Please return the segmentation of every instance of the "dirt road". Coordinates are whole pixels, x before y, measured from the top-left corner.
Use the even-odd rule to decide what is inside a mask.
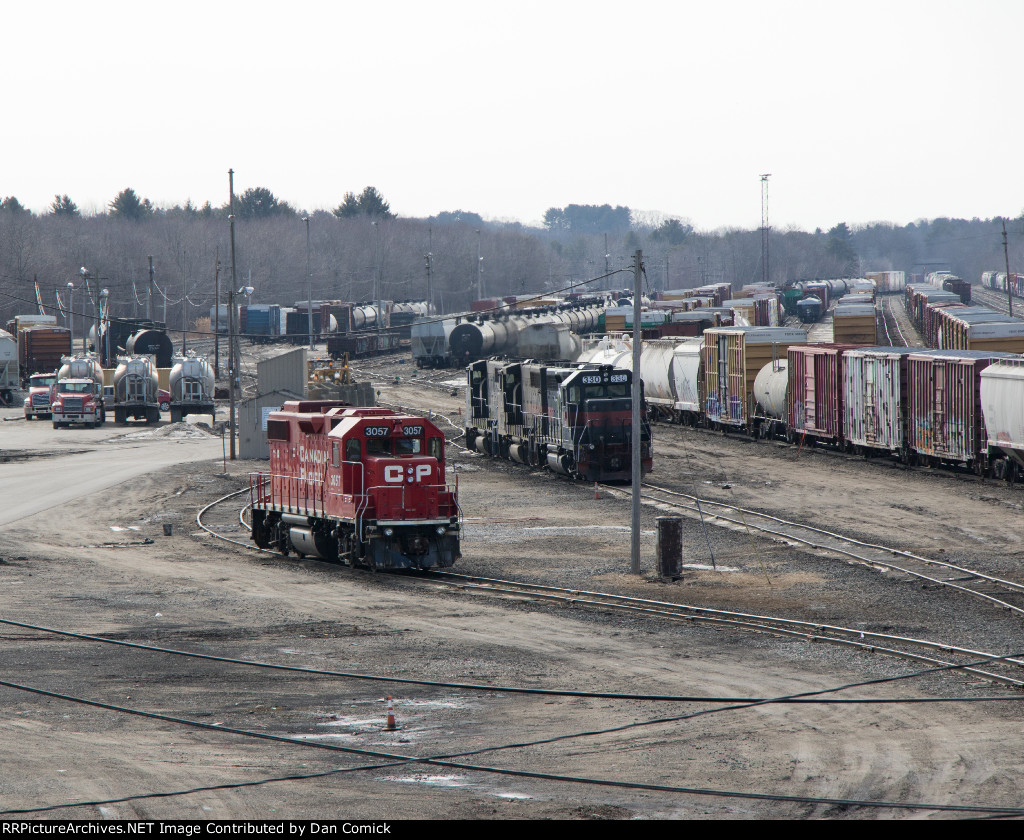
[[[222,477],[218,438],[136,439],[128,460],[159,469],[122,474],[112,468],[105,489],[42,479],[119,449],[99,438],[65,444],[85,452],[1,464],[0,481],[13,480],[39,512],[10,520],[0,540],[1,619],[237,659],[383,677],[380,681],[302,674],[117,647],[6,625],[1,653],[5,680],[213,727],[205,729],[1,687],[2,810],[68,805],[40,816],[132,818],[499,818],[858,817],[939,815],[933,811],[902,811],[702,796],[655,788],[696,788],[778,795],[1020,807],[1019,694],[969,677],[946,675],[853,689],[840,697],[1007,696],[1006,702],[914,705],[764,706],[668,721],[717,704],[519,694],[403,683],[399,679],[562,690],[710,697],[774,697],[907,673],[915,667],[883,657],[756,634],[462,592],[396,576],[372,575],[318,562],[257,555],[209,538],[192,524],[200,506],[246,484],[246,472],[264,465],[238,462]],[[628,569],[628,502],[559,480],[453,453],[467,522],[459,570],[703,603],[756,603],[767,612],[845,616],[874,623],[884,607],[923,635],[977,634],[989,643],[1018,630],[1020,623],[890,577],[759,540],[774,585],[767,585],[745,535],[717,529],[712,535],[729,572],[690,570],[678,585],[633,578]],[[927,513],[965,505],[963,486],[925,476],[889,490],[863,466],[807,457],[812,469],[800,480],[768,449],[756,469],[727,471],[737,496],[782,510],[807,500],[871,494],[877,514],[869,521],[840,504],[820,505],[823,519],[891,535],[898,524],[900,542],[985,555],[970,530]],[[1012,495],[968,484],[968,511],[986,510],[993,523],[991,560],[1017,567]],[[745,449],[725,440],[694,448],[688,465],[703,487],[722,489],[716,469]],[[401,763],[401,757],[449,756],[481,751],[450,762],[561,778],[541,779],[441,764]],[[645,574],[653,568],[654,509],[645,509]],[[195,793],[98,805],[69,804],[198,789]],[[385,697],[393,696],[400,729],[384,729]],[[685,537],[696,558],[704,534],[689,526]],[[215,517],[226,533],[245,536],[226,513]],[[18,443],[22,454],[47,448],[30,437]],[[951,625],[948,618],[970,608],[976,618]],[[334,771],[331,776],[239,785]],[[290,739],[267,742],[229,729]],[[660,721],[590,736],[564,736]],[[434,407],[457,412],[441,395]],[[599,782],[646,784],[645,790]]]

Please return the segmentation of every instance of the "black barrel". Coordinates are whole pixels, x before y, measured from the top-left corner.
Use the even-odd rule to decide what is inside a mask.
[[[676,579],[682,576],[682,517],[657,517],[657,552],[658,574],[661,578]]]

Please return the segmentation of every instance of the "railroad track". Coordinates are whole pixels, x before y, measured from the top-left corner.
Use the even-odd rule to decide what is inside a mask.
[[[906,347],[915,346],[923,346],[922,342],[914,336],[909,324],[905,324],[906,332],[901,326],[900,319],[893,307],[893,295],[885,295],[879,297],[880,303],[879,308],[886,345]]]
[[[845,560],[888,572],[897,572],[918,580],[948,588],[987,602],[993,606],[1024,617],[1024,608],[997,597],[992,592],[1021,595],[1024,591],[1024,583],[997,577],[962,565],[934,559],[890,547],[863,541],[835,532],[727,503],[700,499],[693,495],[644,482],[642,497],[653,503],[698,514],[707,522],[716,522],[755,531],[766,536],[820,551],[840,555]],[[734,515],[710,512],[709,507],[731,511]],[[975,581],[973,587],[963,585],[966,580]],[[608,487],[611,492],[622,492],[620,488]],[[956,577],[940,577],[941,573]]]
[[[1007,300],[1006,293],[993,290],[980,286],[972,286],[971,292],[972,296],[972,302],[986,306],[1002,314],[1007,314],[1010,308]],[[1024,301],[1017,297],[1014,309],[1015,318],[1024,315]]]
[[[937,667],[954,667],[984,679],[1016,687],[1024,687],[1024,659],[964,647],[942,642],[870,631],[824,623],[734,611],[592,591],[431,570],[415,575],[395,575],[392,579],[408,585],[434,585],[472,593],[558,604],[576,609],[584,608],[661,620],[713,626],[740,631],[760,633],[812,643],[824,643]],[[197,525],[213,537],[248,550],[279,557],[279,552],[259,548],[246,540],[234,538],[248,534],[247,504],[237,511],[231,507],[231,519],[216,527],[203,520],[229,500],[247,492],[247,488],[224,496],[203,508],[197,515]],[[983,668],[966,664],[986,659],[999,659],[998,663]],[[350,573],[366,575],[370,580],[375,573],[352,568]]]

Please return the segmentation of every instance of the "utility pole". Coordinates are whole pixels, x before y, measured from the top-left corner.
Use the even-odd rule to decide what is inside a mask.
[[[481,255],[481,230],[477,229],[476,231],[478,243],[477,252],[477,300],[483,300],[482,270],[482,263],[483,259]]]
[[[769,283],[770,272],[769,271],[769,234],[768,211],[768,179],[772,173],[768,173],[760,175],[762,186],[762,255],[763,281],[765,284]]]
[[[229,335],[229,400],[230,416],[229,420],[230,428],[230,457],[232,461],[237,459],[236,450],[236,404],[237,356],[235,341],[234,295],[237,282],[236,276],[234,214],[233,169],[229,169],[229,228],[230,234],[231,280],[228,297]]]
[[[610,254],[608,248],[608,234],[604,233],[604,260],[605,264],[604,279],[602,283],[602,290],[608,290],[610,286],[609,269],[609,262]]]
[[[312,298],[312,286],[310,266],[310,230],[309,223],[311,219],[307,216],[303,218],[306,228],[306,265],[307,287],[307,322],[309,338],[309,350],[314,352],[313,327]],[[321,329],[324,330],[323,324]]]
[[[219,285],[220,262],[219,259],[219,244],[215,252],[215,300],[213,326],[215,341],[215,362],[214,366],[215,380],[220,378],[219,357],[219,310],[220,306]]]
[[[631,573],[640,575],[640,549],[641,459],[641,393],[642,311],[641,305],[642,289],[642,250],[635,251],[634,262],[633,319],[632,375],[631,392],[632,401],[631,464],[632,499],[631,536]]]
[[[148,255],[149,267],[149,288],[147,302],[146,316],[149,321],[153,321],[153,302],[154,280],[154,274],[153,255]]]
[[[182,354],[185,355],[187,350],[187,330],[188,326],[187,315],[187,274],[185,268],[187,261],[187,251],[183,250],[182,271],[182,290],[183,294],[182,301]]]
[[[1002,222],[1003,232],[1002,234],[1003,238],[1004,254],[1006,269],[1006,283],[1008,307],[1008,314],[1011,318],[1013,314],[1012,299],[1012,287],[1010,277],[1008,254],[1007,235],[1005,219]]]
[[[427,280],[427,301],[428,305],[427,314],[428,317],[433,314],[432,281],[432,227],[428,225],[428,252],[425,257]]]
[[[427,316],[431,314],[433,308],[432,299],[432,253],[428,251],[428,253],[424,256],[425,262],[427,281],[427,301],[428,305]]]

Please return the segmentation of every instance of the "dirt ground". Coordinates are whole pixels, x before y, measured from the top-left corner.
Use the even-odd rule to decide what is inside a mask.
[[[957,673],[856,688],[839,697],[1007,697],[1005,701],[916,705],[771,705],[674,720],[715,703],[506,694],[465,685],[700,697],[775,697],[914,672],[916,666],[880,656],[758,634],[457,591],[397,575],[373,575],[315,561],[256,554],[206,536],[194,523],[201,506],[247,484],[247,473],[266,464],[234,462],[223,476],[219,438],[166,434],[127,440],[112,428],[77,435],[11,420],[0,429],[0,491],[6,474],[23,487],[24,514],[8,520],[0,542],[1,619],[223,657],[381,677],[380,681],[276,671],[130,649],[5,625],[0,658],[8,682],[208,725],[201,729],[0,686],[1,811],[64,806],[29,816],[87,818],[450,818],[857,818],[942,816],[941,812],[819,805],[683,793],[666,787],[845,799],[1021,807],[1020,693]],[[459,571],[892,630],[1002,652],[1020,644],[1020,620],[956,595],[739,532],[684,520],[688,568],[678,584],[653,580],[655,507],[645,506],[642,577],[629,575],[629,500],[450,449],[466,520]],[[655,475],[701,487],[701,494],[804,519],[928,554],[962,557],[1021,580],[1021,490],[698,432],[657,427]],[[460,398],[442,390],[425,396],[405,370],[380,367],[381,398],[442,411],[457,425]],[[88,466],[89,491],[77,495],[57,478],[87,458],[102,459],[105,469]],[[543,779],[402,759],[472,753],[454,762],[493,770],[553,774]],[[212,522],[245,539],[230,511],[219,509]],[[386,697],[393,697],[399,729],[384,729]],[[290,743],[256,740],[228,729],[292,738]],[[104,805],[78,803],[195,790]],[[695,568],[707,564],[709,540],[720,571]],[[464,686],[413,686],[400,678]]]

